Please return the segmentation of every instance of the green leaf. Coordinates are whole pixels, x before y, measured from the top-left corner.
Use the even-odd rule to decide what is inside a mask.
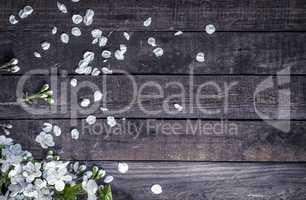
[[[100,200],[112,200],[112,192],[111,187],[110,185],[106,185],[106,186],[98,190],[98,196]]]
[[[76,184],[74,185],[66,185],[63,191],[56,194],[56,198],[55,199],[61,200],[65,199],[63,200],[76,200],[79,194],[81,194],[82,190],[82,188],[81,184]]]

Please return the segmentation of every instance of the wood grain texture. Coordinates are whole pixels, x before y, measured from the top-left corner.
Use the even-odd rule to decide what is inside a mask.
[[[29,150],[38,158],[43,158],[46,152],[42,151],[41,147],[35,141],[35,137],[41,132],[44,122],[49,122],[62,128],[62,135],[54,138],[56,145],[55,150],[60,154],[62,158],[70,160],[151,160],[222,161],[306,161],[306,121],[292,122],[290,132],[286,133],[274,128],[262,121],[233,121],[185,120],[125,119],[127,120],[117,119],[117,125],[112,128],[108,126],[105,119],[98,119],[95,125],[89,125],[83,120],[49,120],[12,120],[14,121],[1,120],[0,124],[9,123],[15,125],[11,131],[11,135],[15,140],[23,145],[25,149]],[[72,139],[70,132],[74,128],[78,128],[81,137],[77,140]]]
[[[114,199],[119,200],[178,200],[238,200],[300,200],[305,200],[306,193],[305,186],[306,164],[283,164],[237,163],[203,163],[199,162],[195,163],[177,162],[128,162],[130,168],[127,174],[119,174],[117,170],[117,163],[107,162],[93,162],[104,167],[115,177],[113,184],[113,189]],[[149,190],[153,184],[160,184],[164,192],[160,195],[155,195]]]
[[[79,83],[78,87],[72,89],[70,85],[70,80],[74,76],[64,77],[52,76],[54,80],[56,77],[58,82],[52,81],[51,86],[54,92],[56,99],[56,103],[50,106],[43,102],[39,101],[30,105],[16,103],[16,94],[22,95],[26,92],[31,94],[37,91],[42,85],[50,80],[50,76],[23,76],[26,80],[21,90],[16,93],[17,83],[21,83],[21,76],[1,76],[2,86],[0,93],[0,119],[61,118],[69,118],[86,117],[90,114],[94,114],[98,117],[105,117],[110,114],[120,117],[139,118],[186,118],[221,119],[305,119],[305,110],[306,78],[302,76],[292,76],[290,83],[279,85],[269,76],[195,76],[192,82],[189,76],[147,76],[139,75],[131,77],[122,75],[116,76],[77,76]],[[89,108],[81,108],[79,104],[85,98],[89,98],[93,102],[93,92],[99,89],[104,93],[104,101],[94,103]],[[279,103],[279,91],[282,91],[288,87],[292,92],[290,96],[290,102]],[[265,80],[271,78],[271,88],[267,88],[263,91],[258,92]],[[182,112],[178,112],[174,107],[175,102],[181,105],[185,108]],[[103,113],[98,106],[105,106],[111,111],[108,113]],[[27,108],[36,109],[35,112],[28,112]],[[283,94],[282,100],[286,99],[286,94]]]
[[[217,33],[211,36],[198,32],[187,32],[180,36],[175,37],[173,32],[130,32],[131,41],[127,41],[123,36],[123,32],[108,32],[104,33],[105,36],[109,35],[109,41],[106,47],[102,48],[91,44],[92,38],[89,30],[82,28],[83,34],[81,37],[72,37],[68,45],[61,43],[59,35],[53,36],[50,29],[46,32],[4,32],[0,34],[0,62],[4,63],[14,57],[19,58],[21,70],[19,75],[34,69],[48,69],[52,66],[59,65],[61,70],[65,70],[70,74],[75,74],[75,69],[83,55],[84,52],[89,50],[94,52],[96,56],[94,61],[91,65],[95,67],[109,66],[113,69],[122,70],[134,74],[190,74],[191,72],[195,74],[233,74],[237,75],[248,74],[275,74],[279,71],[287,67],[291,67],[290,74],[306,74],[306,33],[243,33],[239,32],[223,33]],[[119,61],[112,57],[107,64],[103,64],[103,59],[100,53],[106,49],[114,52],[119,48],[120,44],[126,44],[128,48],[124,61]],[[161,58],[157,58],[153,53],[154,48],[147,44],[148,37],[153,37],[157,40],[157,45],[164,49],[164,54]],[[198,52],[204,52],[206,61],[202,63],[197,62],[195,58]],[[39,45],[44,41],[49,41],[52,47],[47,51],[43,51]],[[42,55],[42,59],[34,58],[33,51],[39,51]]]
[[[72,14],[79,13],[84,15],[86,8],[93,8],[95,11],[94,26],[100,26],[107,30],[124,30],[133,31],[137,30],[142,31],[152,30],[165,31],[173,30],[196,31],[203,31],[206,24],[215,24],[219,31],[306,31],[306,3],[302,0],[279,0],[276,2],[273,0],[220,0],[208,1],[186,0],[157,0],[153,1],[149,0],[142,1],[134,0],[88,0],[75,4],[70,1],[61,1],[68,6],[69,14],[61,14],[56,7],[56,1],[44,0],[40,1],[30,0],[26,3],[22,1],[8,1],[2,0],[0,6],[0,11],[1,15],[0,22],[0,30],[46,30],[53,24],[59,26],[61,31],[68,31],[72,25],[71,18]],[[35,10],[34,14],[20,23],[16,26],[9,26],[8,21],[9,14],[16,13],[27,4],[32,5]],[[147,17],[152,17],[153,21],[151,26],[147,28],[143,26],[143,22]]]

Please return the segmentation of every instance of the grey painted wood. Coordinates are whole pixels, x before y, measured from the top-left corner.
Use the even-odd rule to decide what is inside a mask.
[[[183,200],[256,200],[258,199],[263,200],[304,200],[306,195],[305,184],[306,164],[276,164],[254,163],[216,163],[188,162],[128,162],[130,169],[127,174],[119,174],[117,170],[117,163],[102,162],[97,164],[104,166],[108,171],[114,175],[115,179],[113,183],[114,200],[163,200],[165,199],[174,200],[178,199]],[[160,184],[164,192],[160,195],[155,195],[149,190],[153,184]]]
[[[83,120],[49,120],[10,120],[12,121],[1,120],[0,124],[11,123],[14,127],[11,131],[11,136],[34,154],[38,158],[43,158],[45,153],[35,141],[35,137],[39,134],[45,121],[61,127],[63,134],[59,137],[55,137],[55,141],[56,145],[55,150],[60,154],[62,158],[72,160],[161,160],[216,161],[306,161],[306,121],[292,122],[290,132],[286,133],[274,128],[262,121],[233,121],[185,120],[125,119],[127,120],[117,119],[117,125],[112,128],[108,126],[105,119],[98,119],[95,125],[89,125]],[[78,140],[73,140],[70,133],[72,128],[76,128],[80,131],[80,136]]]
[[[305,119],[305,110],[306,78],[302,76],[291,76],[291,82],[287,84],[277,85],[276,79],[270,83],[273,87],[267,88],[263,91],[259,91],[268,84],[262,81],[272,78],[269,76],[195,76],[192,82],[189,76],[147,76],[139,75],[131,77],[123,76],[100,76],[96,77],[88,76],[80,76],[76,77],[80,83],[77,88],[71,88],[70,83],[72,76],[66,77],[53,77],[58,79],[57,83],[52,82],[51,86],[57,95],[56,104],[50,106],[43,102],[39,101],[29,106],[16,104],[16,87],[18,82],[20,83],[20,76],[1,76],[1,80],[2,88],[0,92],[0,119],[58,118],[70,118],[80,117],[84,118],[93,113],[98,117],[105,117],[110,114],[102,112],[99,108],[100,105],[108,107],[111,113],[118,117],[141,118],[169,118],[244,119]],[[26,80],[23,88],[23,92],[33,93],[37,91],[44,83],[49,82],[50,76],[26,76]],[[103,101],[94,103],[89,108],[81,108],[79,104],[83,98],[89,98],[93,103],[93,92],[98,89],[102,90],[105,96]],[[279,103],[279,95],[289,88],[292,91],[290,101],[290,108],[288,102]],[[186,109],[179,113],[174,107],[175,102],[181,105]],[[35,112],[30,113],[24,108],[33,108]],[[93,89],[88,88],[85,84],[89,84]],[[286,100],[286,94],[280,96]],[[212,97],[204,95],[218,95]],[[37,109],[45,109],[42,111],[37,111]],[[22,90],[17,93],[22,95]]]
[[[198,32],[187,32],[180,36],[174,36],[173,32],[130,32],[130,42],[123,37],[123,32],[112,32],[109,37],[108,45],[104,48],[99,48],[91,44],[92,38],[89,30],[82,28],[83,34],[81,37],[71,37],[69,45],[61,43],[58,35],[55,36],[51,35],[51,30],[44,32],[29,32],[25,31],[9,32],[4,32],[0,34],[0,60],[2,63],[14,57],[19,58],[21,70],[20,75],[34,69],[48,69],[55,65],[71,74],[75,74],[75,69],[84,52],[88,50],[95,52],[96,56],[92,66],[97,67],[108,66],[108,64],[103,64],[102,51],[107,49],[113,52],[118,49],[120,44],[126,44],[128,48],[124,61],[117,61],[113,56],[108,62],[112,69],[118,69],[134,74],[239,74],[275,74],[279,71],[287,67],[291,68],[290,74],[306,74],[306,33],[243,33],[239,32],[227,33],[217,33],[211,36]],[[157,40],[157,45],[164,49],[164,56],[157,59],[153,53],[154,48],[147,44],[148,37],[153,37]],[[197,53],[201,51],[205,53],[206,62],[202,63],[197,62],[195,58]],[[47,51],[43,51],[40,46],[42,41],[47,41],[51,42],[51,48]],[[38,59],[33,56],[34,51],[39,51],[42,55],[43,59]],[[109,35],[108,31],[103,35]]]
[[[186,0],[158,0],[154,1],[148,0],[143,1],[131,0],[87,0],[74,5],[71,1],[62,1],[68,6],[69,14],[61,14],[56,7],[56,1],[45,0],[41,1],[30,0],[26,2],[18,1],[8,1],[2,0],[0,6],[1,19],[0,20],[0,30],[45,30],[50,28],[54,24],[60,27],[60,31],[68,31],[72,25],[71,20],[71,15],[77,13],[84,14],[86,8],[91,8],[95,9],[95,17],[94,26],[100,26],[107,30],[126,30],[131,31],[138,30],[142,31],[153,30],[163,31],[176,30],[203,31],[206,24],[216,24],[217,30],[224,31],[305,31],[306,25],[305,19],[306,17],[306,5],[304,0],[280,0],[276,2],[272,0],[220,0],[208,1]],[[8,16],[13,13],[16,13],[27,4],[32,5],[35,10],[33,15],[16,26],[8,26]],[[143,22],[147,17],[152,17],[153,21],[151,26],[147,28],[143,27]]]

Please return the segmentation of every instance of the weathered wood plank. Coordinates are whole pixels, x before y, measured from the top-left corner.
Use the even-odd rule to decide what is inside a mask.
[[[108,171],[114,175],[115,179],[113,183],[114,200],[148,200],[165,199],[174,200],[178,199],[183,200],[253,200],[257,199],[264,200],[274,200],[278,199],[287,200],[304,200],[306,195],[305,183],[306,164],[283,164],[237,163],[210,163],[162,162],[128,162],[130,169],[127,174],[120,174],[117,170],[117,163],[107,162],[93,162],[96,164],[104,166]],[[164,192],[160,195],[154,195],[150,190],[151,186],[155,184],[160,184]]]
[[[10,136],[29,150],[38,158],[43,158],[45,154],[35,139],[42,129],[44,122],[49,122],[62,128],[62,135],[59,137],[55,137],[56,149],[63,159],[82,160],[166,160],[207,161],[306,161],[306,121],[291,122],[291,130],[286,134],[262,121],[258,121],[186,120],[125,119],[127,120],[117,119],[117,125],[112,128],[108,126],[105,119],[98,119],[95,125],[89,125],[83,120],[49,120],[1,120],[0,124],[4,124],[8,123],[14,126]],[[80,132],[80,136],[78,140],[72,139],[70,132],[73,128],[77,128]]]
[[[5,62],[15,56],[20,60],[21,74],[34,69],[47,69],[57,64],[61,70],[65,70],[70,74],[74,74],[77,66],[84,52],[88,50],[95,52],[96,56],[92,66],[100,68],[103,66],[103,59],[100,52],[107,49],[113,52],[118,49],[120,44],[126,44],[128,48],[124,61],[119,61],[112,57],[109,61],[109,66],[113,69],[123,70],[133,74],[187,74],[191,73],[198,74],[276,74],[278,71],[287,67],[291,67],[291,74],[306,74],[306,33],[243,33],[239,32],[229,33],[217,33],[212,36],[196,32],[187,32],[180,36],[175,37],[172,32],[132,32],[130,41],[126,41],[122,32],[114,32],[110,34],[109,41],[106,48],[99,48],[91,44],[92,38],[90,32],[83,29],[83,37],[72,37],[69,46],[61,43],[58,36],[53,36],[50,31],[46,32],[4,32],[0,34],[0,61]],[[157,59],[153,53],[154,48],[147,44],[148,37],[155,37],[158,45],[164,49],[164,56]],[[206,61],[202,63],[197,62],[195,58],[197,53],[201,51],[206,54]],[[41,49],[40,44],[43,40],[51,42],[51,49],[45,52]],[[33,52],[37,50],[41,52],[43,57],[42,59],[38,59],[33,56]]]
[[[69,14],[61,14],[56,7],[56,1],[42,0],[40,1],[30,0],[26,3],[21,1],[8,1],[2,0],[0,6],[0,11],[1,15],[0,22],[0,30],[45,30],[50,28],[54,24],[58,25],[60,29],[66,31],[72,26],[71,15],[77,13],[84,14],[87,8],[93,8],[95,12],[94,26],[101,26],[106,30],[126,30],[130,31],[141,30],[156,30],[165,31],[174,30],[203,31],[206,24],[215,24],[219,31],[306,31],[306,3],[302,0],[279,0],[276,2],[273,0],[216,0],[212,1],[182,0],[157,0],[153,1],[149,0],[142,1],[132,0],[87,0],[74,5],[71,1],[63,1],[67,6],[69,10]],[[27,4],[32,5],[35,10],[33,15],[15,26],[10,26],[8,23],[9,14],[16,13]],[[147,17],[152,17],[153,21],[151,26],[147,28],[143,26],[143,22]]]
[[[189,76],[147,76],[139,75],[130,77],[122,75],[118,76],[76,76],[80,84],[75,88],[71,88],[70,83],[71,76],[65,77],[51,76],[59,81],[52,81],[51,86],[56,96],[56,103],[51,107],[40,101],[29,106],[16,103],[16,93],[17,84],[20,83],[21,76],[1,76],[0,107],[0,119],[61,118],[67,118],[86,117],[90,114],[94,114],[99,117],[105,117],[110,113],[103,113],[99,108],[100,105],[108,107],[112,114],[118,117],[141,118],[171,118],[234,119],[305,119],[306,85],[304,76],[292,76],[290,82],[286,84],[286,76],[282,76],[284,80],[279,77],[278,81],[282,84],[278,85],[272,80],[277,77],[263,76],[195,76],[192,81]],[[27,79],[23,87],[17,93],[21,95],[26,92],[30,93],[34,93],[46,82],[50,82],[50,76],[22,76]],[[81,108],[79,104],[83,98],[89,98],[93,102],[93,95],[94,91],[100,89],[104,94],[104,101],[94,103],[89,108]],[[184,109],[182,112],[178,112],[174,107],[175,102],[182,105]],[[289,100],[289,94],[285,94],[287,89],[291,89],[292,92]],[[35,109],[35,112],[27,112],[29,107]],[[36,109],[45,109],[43,112]],[[262,82],[268,79],[268,82]],[[268,86],[268,88],[262,88]]]

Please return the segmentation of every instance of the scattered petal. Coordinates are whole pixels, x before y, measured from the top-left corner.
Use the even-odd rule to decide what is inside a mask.
[[[175,110],[176,108],[179,112],[183,111],[183,107],[182,106],[178,104],[174,104]]]
[[[100,109],[102,112],[106,112],[109,111],[108,108],[102,107],[100,107]]]
[[[102,31],[99,29],[95,29],[91,31],[92,37],[94,38],[98,38],[102,36]]]
[[[126,32],[123,33],[123,34],[127,41],[128,40],[130,39],[130,35]]]
[[[212,24],[208,24],[210,25],[206,25],[205,29],[207,34],[211,34],[210,35],[214,33],[216,30],[215,26]]]
[[[87,8],[86,13],[83,20],[84,24],[87,26],[91,25],[93,23],[94,11],[92,9],[88,9]]]
[[[57,32],[57,27],[55,25],[52,29],[52,33],[54,36]]]
[[[51,45],[49,42],[42,42],[41,44],[41,48],[45,51],[49,49]]]
[[[152,186],[151,189],[151,190],[153,194],[157,194],[158,195],[162,193],[162,187],[158,184],[156,184]]]
[[[70,83],[72,87],[76,87],[77,85],[77,79],[71,79]]]
[[[54,135],[56,136],[60,136],[61,134],[61,130],[59,126],[55,125],[54,124],[53,131]]]
[[[78,14],[76,14],[72,16],[72,20],[74,24],[78,24],[82,23],[83,19],[84,18],[80,15]]]
[[[107,59],[111,57],[111,52],[107,50],[104,50],[101,55],[102,55],[102,57]]]
[[[86,122],[90,125],[94,124],[96,121],[96,117],[92,115],[90,115],[86,118]]]
[[[153,52],[155,55],[155,56],[159,57],[163,55],[163,49],[159,47],[157,49],[156,47],[153,51]]]
[[[19,16],[22,20],[23,19],[27,17],[32,14],[34,10],[33,9],[31,6],[25,6],[24,8],[19,11]]]
[[[127,50],[127,46],[123,44],[120,44],[120,50],[122,54],[125,54]]]
[[[80,28],[76,27],[73,27],[71,30],[71,34],[74,36],[78,37],[81,36],[82,33],[81,32]]]
[[[99,46],[102,47],[106,45],[108,41],[108,38],[104,36],[103,36],[99,38]]]
[[[204,62],[205,60],[205,54],[203,52],[199,52],[198,54],[197,52],[196,59],[198,62]]]
[[[148,39],[148,44],[154,47],[156,47],[156,42],[155,38],[151,37],[149,38]]]
[[[108,116],[107,119],[107,123],[110,127],[114,127],[117,123],[116,124],[116,119],[112,116]]]
[[[120,162],[118,165],[118,171],[123,174],[127,173],[127,172],[129,168],[128,164],[124,162]]]
[[[147,27],[151,25],[152,19],[151,17],[150,17],[146,19],[143,23],[144,26]]]
[[[103,67],[102,70],[103,74],[112,74],[112,70],[109,69],[105,67]]]
[[[81,1],[79,0],[73,0],[71,1],[75,3]]]
[[[83,59],[86,61],[88,61],[88,63],[94,60],[94,56],[95,56],[94,52],[88,51],[86,51],[83,55]]]
[[[117,50],[116,49],[114,56],[115,54],[115,58],[118,60],[124,60],[124,53],[121,52],[123,51]]]
[[[71,131],[71,135],[72,139],[76,140],[79,139],[79,131],[76,129],[72,129]]]
[[[68,34],[66,33],[62,33],[60,37],[61,41],[66,44],[69,42],[70,38]]]
[[[173,35],[178,36],[183,34],[183,32],[182,31],[178,31]]]
[[[101,100],[103,96],[102,92],[100,91],[95,91],[94,94],[94,101],[96,102]]]
[[[63,13],[68,13],[67,7],[63,4],[59,2],[57,2],[57,6],[59,10]]]
[[[86,98],[82,100],[80,104],[82,108],[83,107],[88,107],[90,104],[90,100]]]
[[[34,54],[35,57],[37,58],[41,58],[41,54],[35,51]]]
[[[114,180],[113,176],[109,176],[109,175],[105,177],[104,182],[104,183],[108,184],[112,182]]]
[[[14,15],[10,15],[9,20],[10,23],[13,24],[13,25],[18,23],[19,22]]]

